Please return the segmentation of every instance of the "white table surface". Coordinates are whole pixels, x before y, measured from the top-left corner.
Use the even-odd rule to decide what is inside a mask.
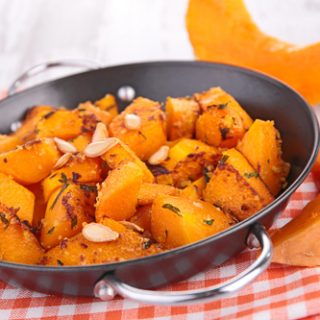
[[[0,0],[0,89],[7,88],[14,78],[29,67],[43,61],[71,58],[77,58],[94,60],[104,65],[111,65],[128,62],[175,59],[193,59],[193,53],[189,42],[184,19],[188,1],[184,0],[51,0]],[[245,0],[254,19],[264,31],[281,38],[302,45],[311,43],[320,40],[320,0]]]

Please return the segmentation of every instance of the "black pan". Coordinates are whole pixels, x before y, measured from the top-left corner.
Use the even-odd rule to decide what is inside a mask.
[[[94,294],[103,299],[110,299],[117,293],[146,303],[180,304],[217,298],[240,288],[253,279],[266,268],[270,262],[272,247],[264,228],[269,228],[278,215],[284,210],[291,195],[303,181],[310,170],[318,152],[318,124],[313,113],[303,98],[286,85],[265,75],[245,69],[222,64],[195,62],[157,62],[117,66],[90,71],[43,84],[13,95],[0,102],[0,132],[9,132],[11,123],[21,118],[30,106],[41,104],[63,105],[69,108],[75,108],[80,101],[96,100],[108,92],[117,94],[120,87],[129,86],[133,88],[136,96],[143,96],[163,102],[167,96],[183,96],[205,90],[212,86],[220,86],[233,95],[253,118],[273,119],[283,138],[284,159],[292,164],[288,187],[269,205],[258,213],[223,232],[196,243],[153,256],[117,263],[88,266],[68,267],[63,266],[55,267],[34,266],[0,262],[0,278],[14,286],[21,286],[33,290],[53,294],[63,294],[81,296],[90,296]],[[263,249],[259,258],[250,268],[234,279],[226,284],[198,291],[169,294],[145,289],[154,288],[185,279],[211,266],[217,266],[246,248],[249,234],[255,235]],[[129,102],[121,102],[121,109]]]

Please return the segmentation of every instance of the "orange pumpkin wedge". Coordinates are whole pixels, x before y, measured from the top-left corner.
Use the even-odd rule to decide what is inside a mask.
[[[302,94],[312,105],[320,102],[320,92],[318,88],[320,87],[320,42],[304,47],[299,47],[277,39],[262,32],[254,22],[246,8],[243,0],[190,0],[186,20],[189,35],[196,57],[201,60],[220,62],[243,66],[264,72],[278,78],[287,83]]]

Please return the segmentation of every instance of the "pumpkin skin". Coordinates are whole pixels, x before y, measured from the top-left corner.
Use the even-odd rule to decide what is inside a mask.
[[[245,6],[243,0],[189,0],[189,5],[186,18],[186,22],[189,35],[196,57],[201,60],[220,62],[243,66],[267,73],[287,83],[303,95],[312,105],[320,102],[320,93],[319,89],[320,85],[320,42],[304,47],[299,47],[277,39],[262,32],[253,21]]]

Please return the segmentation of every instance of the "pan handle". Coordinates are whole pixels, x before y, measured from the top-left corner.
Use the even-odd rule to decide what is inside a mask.
[[[41,63],[33,66],[25,71],[19,77],[15,79],[9,87],[8,92],[9,95],[15,94],[20,86],[29,79],[49,69],[60,67],[71,67],[84,68],[85,70],[89,70],[96,69],[100,68],[99,64],[88,60],[61,60],[57,61],[54,61]]]
[[[200,303],[218,300],[236,292],[251,282],[269,266],[272,256],[272,243],[264,227],[260,224],[255,224],[252,228],[247,239],[247,246],[252,238],[258,240],[261,248],[261,253],[255,262],[235,277],[222,284],[209,287],[204,289],[196,290],[174,292],[168,291],[155,291],[136,288],[128,285],[122,282],[112,273],[107,274],[95,284],[94,295],[102,300],[111,300],[118,294],[123,297],[131,299],[141,303],[160,305],[184,305],[194,303]]]

